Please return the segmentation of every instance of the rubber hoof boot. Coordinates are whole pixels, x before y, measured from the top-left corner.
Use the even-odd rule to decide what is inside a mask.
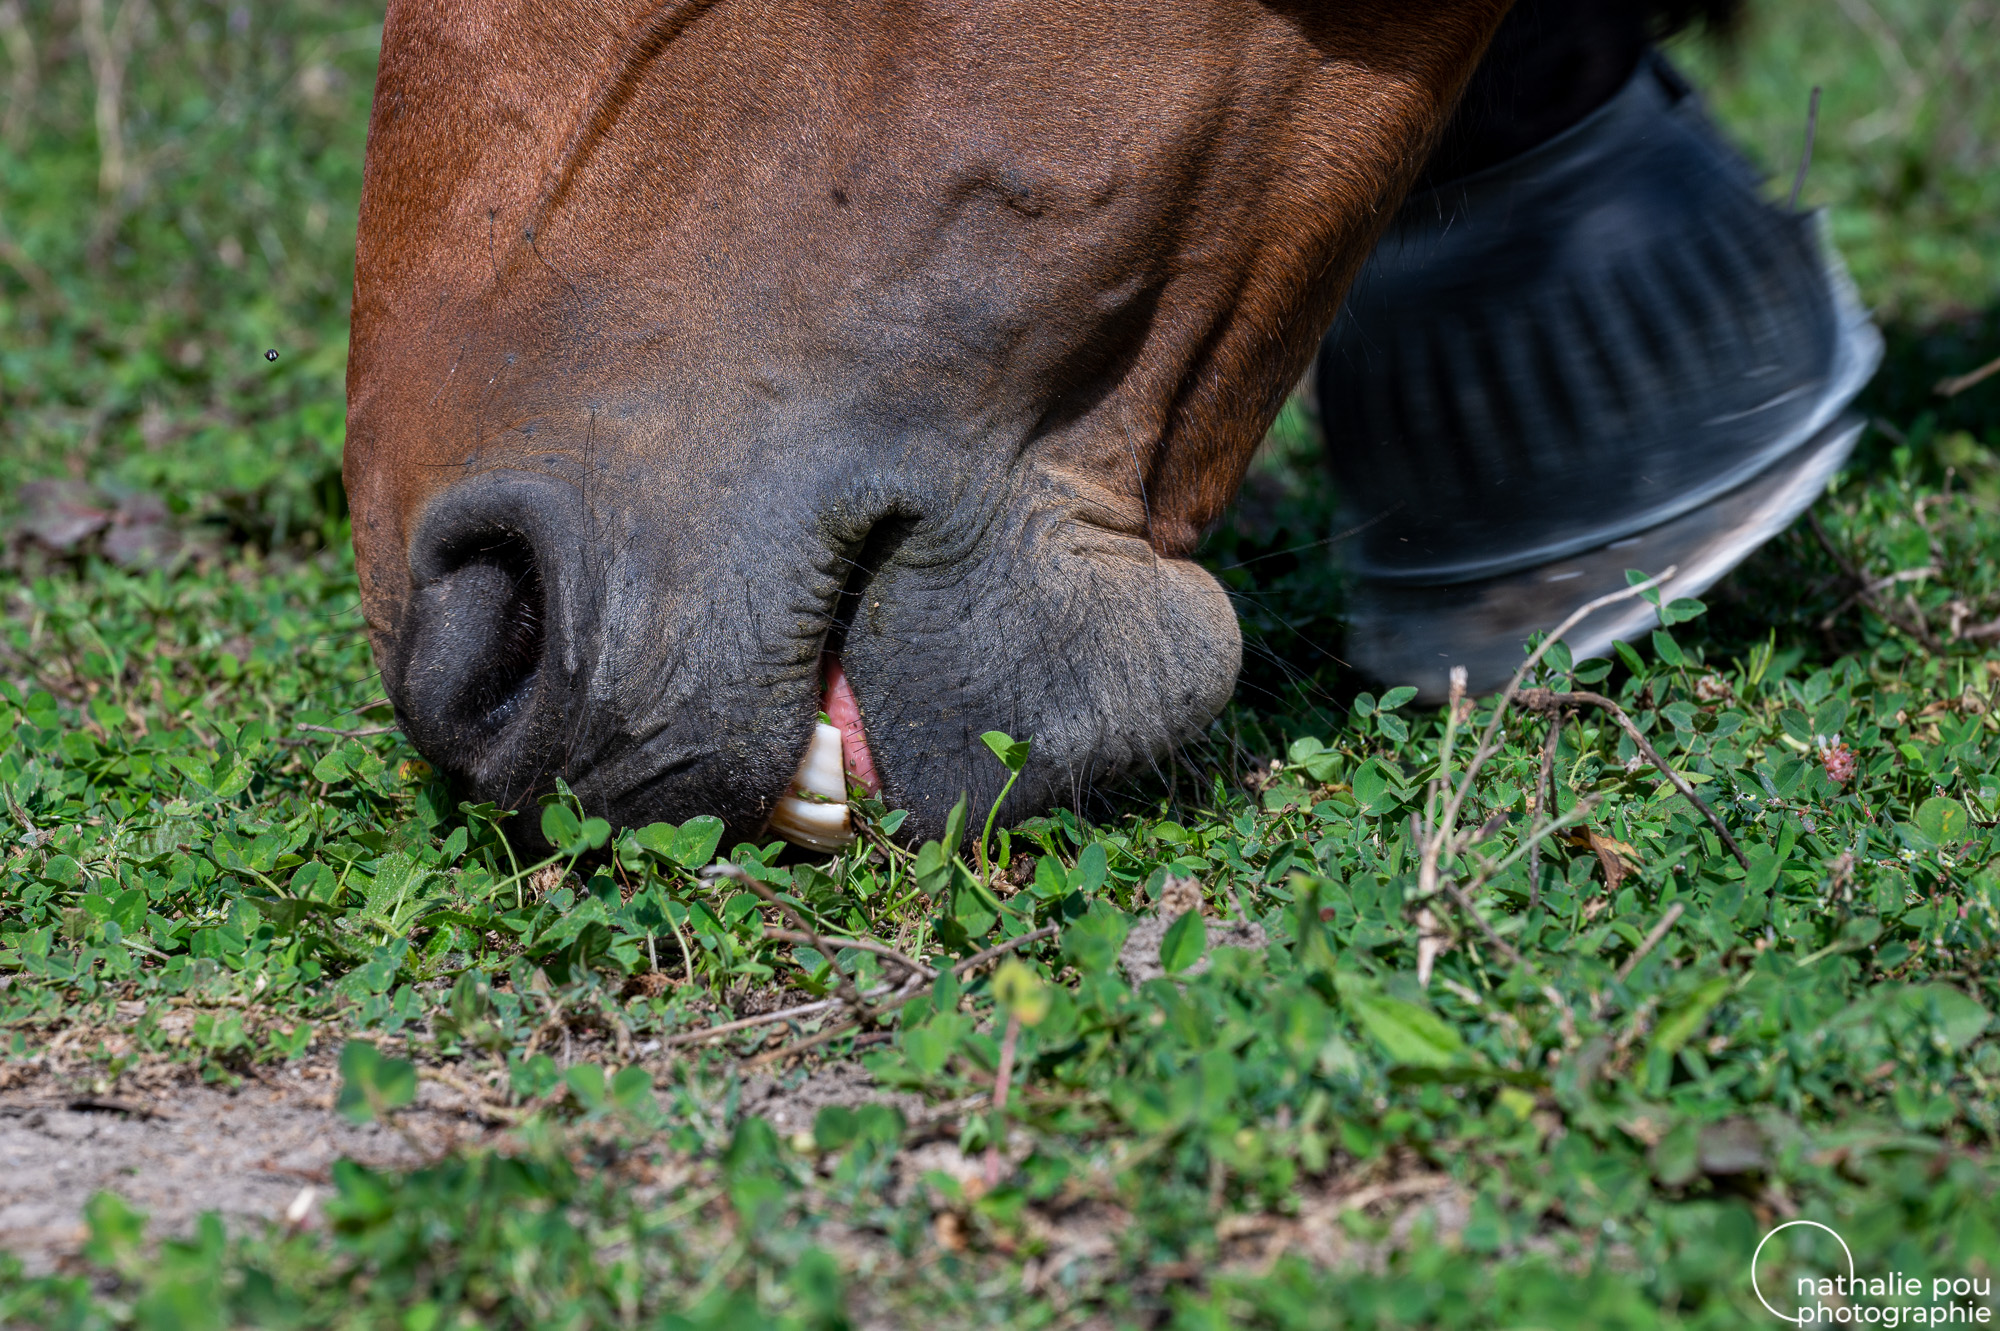
[[[1523,648],[1532,633],[1551,630],[1581,604],[1628,586],[1626,570],[1679,571],[1660,591],[1665,599],[1699,595],[1816,501],[1853,448],[1864,422],[1847,415],[1748,482],[1680,517],[1576,555],[1488,579],[1438,586],[1364,582],[1355,589],[1350,604],[1347,652],[1350,663],[1384,683],[1414,685],[1425,702],[1444,700],[1451,666],[1464,665],[1472,693],[1488,693],[1503,687],[1523,660]],[[1609,655],[1614,641],[1631,640],[1658,625],[1653,606],[1637,598],[1602,608],[1569,632],[1566,639],[1576,660]]]
[[[1527,633],[1550,628],[1590,593],[1622,586],[1624,569],[1682,565],[1675,592],[1688,595],[1698,564],[1711,582],[1799,511],[1778,502],[1818,466],[1833,467],[1855,434],[1842,415],[1878,365],[1882,346],[1818,217],[1764,204],[1754,172],[1709,123],[1693,94],[1658,54],[1649,54],[1624,89],[1580,124],[1519,157],[1410,199],[1370,260],[1321,348],[1315,380],[1330,464],[1354,541],[1341,553],[1357,580],[1349,656],[1389,684],[1418,683],[1441,695],[1446,655],[1492,686],[1507,677]]]

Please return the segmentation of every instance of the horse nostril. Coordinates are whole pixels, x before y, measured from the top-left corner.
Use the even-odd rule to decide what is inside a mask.
[[[505,724],[540,664],[544,645],[544,607],[541,580],[534,554],[523,539],[511,536],[506,541],[479,549],[454,576],[468,604],[484,607],[489,617],[481,627],[487,638],[472,653],[463,695],[470,716],[496,729]]]
[[[440,552],[436,572],[422,590],[404,675],[411,719],[421,732],[444,745],[475,745],[498,736],[525,709],[545,652],[547,611],[539,562],[528,539],[516,532],[483,532],[461,539]],[[472,753],[446,753],[447,762],[472,758]]]

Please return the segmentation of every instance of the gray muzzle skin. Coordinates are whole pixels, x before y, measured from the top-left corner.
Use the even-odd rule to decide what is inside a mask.
[[[1475,693],[1500,687],[1519,663],[1529,634],[1550,628],[1583,601],[1625,585],[1624,570],[1679,568],[1665,595],[1696,596],[1811,505],[1852,448],[1862,423],[1845,410],[1879,364],[1883,347],[1815,213],[1794,213],[1762,202],[1755,173],[1708,121],[1689,87],[1658,53],[1649,53],[1625,87],[1587,119],[1524,155],[1411,198],[1365,268],[1319,353],[1316,377],[1321,421],[1352,539],[1348,658],[1368,675],[1442,698],[1451,666],[1466,665]],[[1599,655],[1656,623],[1651,607],[1636,601],[1598,613],[1568,637],[1577,659]]]

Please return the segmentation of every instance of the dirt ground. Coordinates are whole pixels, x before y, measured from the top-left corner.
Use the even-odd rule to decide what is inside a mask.
[[[37,1058],[0,1067],[0,1249],[18,1255],[32,1273],[73,1267],[87,1236],[83,1208],[98,1191],[113,1191],[150,1218],[148,1237],[188,1235],[203,1212],[217,1211],[233,1230],[277,1220],[308,1227],[322,1223],[321,1204],[331,1191],[331,1166],[342,1157],[376,1168],[411,1168],[453,1150],[499,1142],[513,1116],[495,1084],[475,1080],[463,1065],[420,1063],[418,1098],[393,1127],[352,1124],[333,1110],[340,1082],[336,1050],[323,1046],[277,1069],[259,1069],[230,1089],[197,1082],[186,1063],[146,1062],[107,1087],[88,1060]],[[1411,1161],[1383,1162],[1306,1190],[1292,1215],[1228,1216],[1217,1233],[1233,1263],[1263,1268],[1287,1250],[1335,1265],[1370,1264],[1417,1232],[1448,1236],[1464,1228],[1469,1200],[1450,1180]],[[913,1130],[897,1166],[900,1197],[934,1170],[977,1190],[983,1168],[956,1147],[957,1125],[978,1099],[937,1105],[882,1089],[857,1061],[833,1061],[774,1075],[754,1073],[742,1082],[738,1104],[788,1137],[810,1133],[819,1110],[829,1105],[892,1104]],[[1051,1252],[1044,1266],[1103,1259],[1128,1219],[1101,1201],[1058,1207],[1032,1221]],[[1137,925],[1120,961],[1135,982],[1156,977],[1164,918]],[[1339,1222],[1340,1213],[1358,1208],[1391,1222],[1388,1242],[1358,1243]],[[625,1055],[652,1071],[657,1085],[670,1084],[680,1053],[648,1042]],[[1260,948],[1265,940],[1256,925],[1211,924],[1210,944]],[[624,1061],[594,1042],[563,1049],[563,1060]],[[941,1215],[938,1241],[952,1248],[951,1215]],[[1019,1159],[1030,1147],[1024,1134],[1006,1153]]]
[[[203,1212],[218,1211],[233,1230],[277,1220],[308,1227],[321,1224],[334,1161],[346,1157],[374,1167],[410,1167],[459,1147],[499,1140],[506,1130],[479,1112],[466,1090],[422,1077],[417,1104],[399,1115],[401,1129],[351,1125],[331,1108],[340,1075],[330,1062],[309,1059],[229,1091],[186,1081],[101,1096],[78,1093],[53,1074],[0,1092],[0,1248],[19,1256],[31,1273],[78,1268],[85,1239],[84,1206],[100,1190],[112,1190],[150,1218],[149,1239],[186,1235]],[[1304,1186],[1290,1214],[1227,1215],[1218,1226],[1224,1268],[1266,1271],[1286,1251],[1325,1266],[1380,1268],[1388,1252],[1415,1242],[1450,1241],[1467,1223],[1470,1198],[1456,1183],[1413,1159],[1388,1160]],[[842,1061],[780,1078],[750,1077],[741,1087],[741,1109],[766,1117],[782,1135],[808,1132],[821,1106],[875,1101],[895,1104],[915,1130],[897,1165],[893,1194],[904,1199],[934,1170],[956,1178],[971,1196],[981,1187],[982,1162],[958,1151],[955,1128],[970,1103],[931,1105],[881,1090],[858,1064]],[[1115,1240],[1133,1221],[1110,1197],[1082,1197],[1029,1210],[1022,1219],[1044,1252],[1021,1271],[1026,1286],[1069,1280],[1113,1260]],[[877,1236],[831,1225],[822,1239],[857,1271],[895,1260]],[[941,1211],[932,1236],[940,1249],[964,1250],[967,1225],[961,1213]],[[1348,1211],[1369,1211],[1387,1228],[1361,1239],[1341,1218]],[[1193,1279],[1201,1273],[1176,1267],[1153,1273],[1161,1280]],[[1018,1162],[1031,1148],[1025,1133],[1006,1152]],[[891,1325],[898,1319],[863,1317],[861,1325]]]
[[[185,1235],[203,1212],[217,1211],[232,1227],[281,1218],[300,1225],[319,1224],[319,1203],[331,1191],[331,1165],[343,1156],[373,1167],[411,1167],[453,1149],[497,1140],[505,1127],[476,1108],[463,1083],[452,1087],[435,1079],[440,1069],[423,1068],[416,1105],[398,1115],[402,1133],[375,1123],[357,1127],[332,1110],[340,1076],[330,1059],[307,1058],[228,1090],[165,1074],[124,1079],[111,1094],[92,1094],[62,1070],[34,1070],[0,1093],[0,1249],[20,1256],[30,1271],[45,1272],[73,1261],[86,1238],[83,1207],[99,1191],[113,1191],[150,1218],[149,1238]],[[745,1079],[739,1104],[786,1135],[809,1132],[822,1106],[893,1103],[912,1124],[957,1117],[958,1106],[926,1106],[915,1097],[884,1092],[855,1062],[840,1062],[781,1077],[755,1076]]]
[[[374,1124],[357,1128],[330,1110],[336,1083],[308,1065],[227,1091],[197,1083],[163,1088],[148,1095],[93,1096],[68,1090],[54,1076],[0,1093],[0,1247],[21,1257],[31,1271],[47,1271],[75,1255],[86,1237],[82,1216],[85,1204],[99,1190],[110,1190],[150,1217],[149,1236],[185,1235],[201,1213],[213,1210],[234,1225],[286,1215],[300,1223],[317,1222],[317,1200],[328,1193],[332,1163],[343,1156],[377,1167],[416,1164],[416,1151],[395,1132]],[[408,1124],[424,1144],[486,1131],[462,1114],[415,1113]]]

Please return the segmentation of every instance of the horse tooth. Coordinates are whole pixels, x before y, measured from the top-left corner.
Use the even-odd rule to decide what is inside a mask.
[[[831,853],[845,848],[854,841],[848,810],[844,804],[822,803],[791,794],[780,798],[767,824],[769,831],[794,844],[814,850]]]
[[[770,831],[786,840],[810,849],[832,853],[852,844],[854,835],[845,800],[846,795],[841,731],[833,725],[819,724],[794,776],[793,791],[780,798],[767,826]]]
[[[794,785],[797,791],[844,803],[847,794],[843,770],[842,732],[837,726],[821,723],[816,725],[814,735],[794,777]]]

